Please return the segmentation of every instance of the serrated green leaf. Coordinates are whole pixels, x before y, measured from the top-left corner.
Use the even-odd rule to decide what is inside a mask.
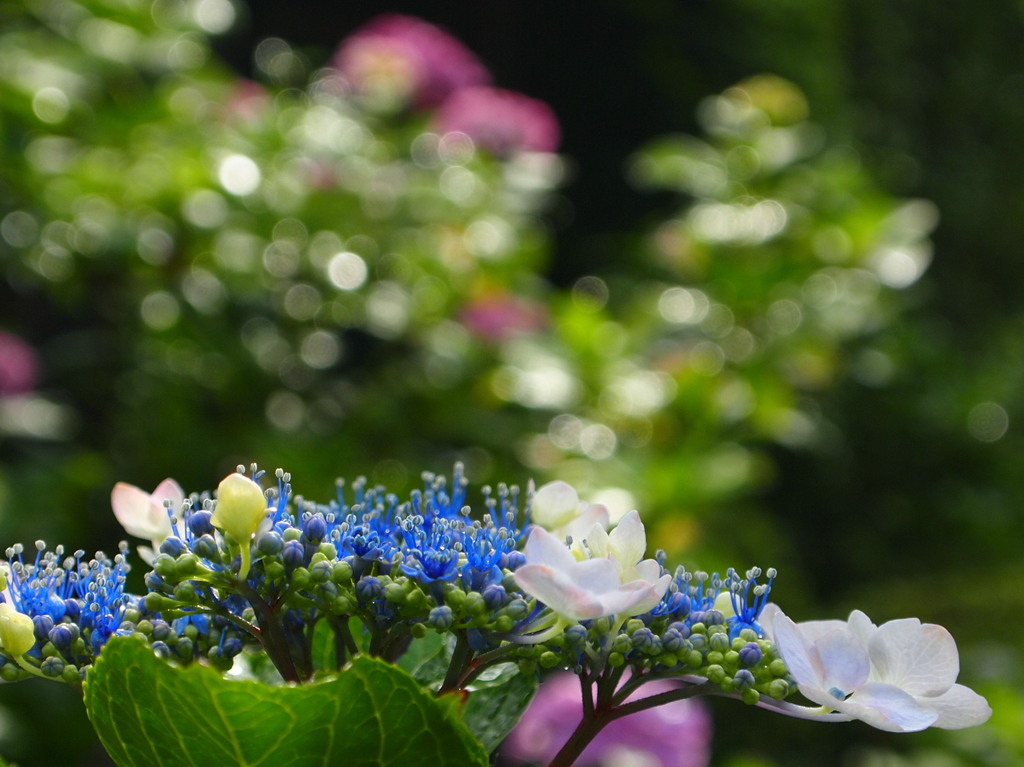
[[[462,766],[487,764],[487,753],[459,717],[459,707],[449,700],[436,700],[401,669],[376,659],[360,656],[334,678],[307,685],[274,687],[251,681],[226,680],[215,670],[197,664],[180,669],[156,657],[145,643],[129,638],[113,638],[85,679],[85,708],[103,744],[119,767],[166,767],[186,765],[238,765],[242,767],[306,767],[343,764],[349,767],[421,764]]]

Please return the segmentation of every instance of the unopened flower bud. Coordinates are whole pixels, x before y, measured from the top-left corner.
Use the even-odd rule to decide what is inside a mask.
[[[217,501],[210,523],[224,532],[241,545],[241,562],[239,570],[239,578],[243,579],[248,575],[250,559],[249,541],[267,514],[267,501],[260,486],[248,478],[238,473],[233,473],[220,482],[217,492]]]
[[[36,644],[35,625],[31,617],[17,611],[8,603],[1,603],[0,608],[0,645],[8,655],[18,658],[23,655]]]

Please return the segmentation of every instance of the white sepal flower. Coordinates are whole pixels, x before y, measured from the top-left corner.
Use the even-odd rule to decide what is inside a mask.
[[[111,504],[115,517],[129,535],[149,540],[152,547],[138,547],[139,554],[147,562],[152,562],[155,557],[155,551],[165,539],[175,531],[180,537],[182,530],[173,531],[165,501],[170,501],[172,509],[177,512],[181,509],[185,496],[184,491],[175,480],[168,478],[160,483],[152,493],[148,493],[133,485],[119,481],[114,487],[111,494]]]
[[[922,623],[916,619],[894,620],[877,628],[863,612],[853,611],[848,621],[814,621],[796,624],[773,605],[768,607],[762,621],[804,696],[823,707],[884,730],[899,732],[919,731],[931,726],[952,729],[977,725],[989,719],[992,711],[983,697],[955,682],[959,669],[958,653],[952,636],[941,626]]]
[[[540,487],[533,496],[530,509],[530,518],[532,523],[551,532],[559,539],[570,537],[576,541],[584,537],[596,523],[604,529],[608,528],[610,519],[608,509],[600,504],[591,504],[581,501],[576,490],[565,481],[553,481]],[[583,556],[578,548],[574,547],[578,557]]]
[[[671,578],[661,574],[660,566],[653,560],[638,561],[643,554],[646,543],[643,528],[637,515],[636,524],[628,522],[624,531],[612,539],[600,525],[594,525],[591,532],[596,536],[599,551],[608,551],[603,556],[590,549],[591,558],[578,560],[563,542],[542,528],[533,528],[524,550],[526,563],[515,572],[516,582],[524,591],[542,602],[558,614],[573,620],[584,620],[613,615],[637,615],[648,611],[662,599]],[[637,551],[636,558],[628,561]]]

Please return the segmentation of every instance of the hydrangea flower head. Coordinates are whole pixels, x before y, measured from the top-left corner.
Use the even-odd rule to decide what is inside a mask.
[[[489,83],[490,75],[474,54],[458,40],[439,28],[421,19],[397,14],[384,14],[373,19],[344,40],[335,55],[334,64],[354,87],[363,92],[386,97],[391,101],[410,102],[420,108],[436,106],[457,89]]]
[[[853,611],[847,621],[813,621],[797,624],[775,607],[770,605],[761,618],[804,696],[823,707],[884,730],[899,732],[919,731],[931,726],[955,729],[981,724],[991,716],[991,710],[983,697],[955,682],[959,671],[959,659],[955,642],[947,630],[935,624],[924,624],[913,618],[890,621],[878,627],[861,611]]]
[[[35,387],[38,376],[39,368],[36,352],[31,346],[19,337],[10,333],[0,332],[0,395],[15,395],[28,393]]]
[[[551,153],[557,149],[561,136],[559,124],[553,111],[546,103],[517,92],[489,87],[461,88],[445,101],[434,117],[434,128],[442,133],[463,132],[498,158],[505,158],[520,152],[534,152]]]
[[[651,767],[706,767],[710,759],[711,719],[705,706],[694,700],[681,700],[630,715],[612,722],[589,744],[579,759],[580,764],[619,767],[623,765],[643,765]],[[579,681],[572,673],[558,673],[545,680],[527,711],[502,746],[503,754],[516,761],[548,765],[572,733],[583,714]],[[674,689],[673,682],[655,680],[626,700],[631,701]]]

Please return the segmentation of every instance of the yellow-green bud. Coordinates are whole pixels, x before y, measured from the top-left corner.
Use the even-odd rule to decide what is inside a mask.
[[[34,624],[32,618],[15,610],[10,603],[0,603],[0,644],[8,655],[19,659],[35,645]]]
[[[223,479],[218,486],[216,506],[210,522],[236,541],[241,547],[241,563],[238,575],[242,581],[247,577],[250,567],[250,540],[267,514],[267,501],[259,485],[241,474],[235,473]]]
[[[240,544],[247,545],[251,537],[267,514],[267,501],[260,486],[248,478],[238,473],[233,473],[222,480],[218,486],[217,501],[211,520],[212,524],[228,534]]]

